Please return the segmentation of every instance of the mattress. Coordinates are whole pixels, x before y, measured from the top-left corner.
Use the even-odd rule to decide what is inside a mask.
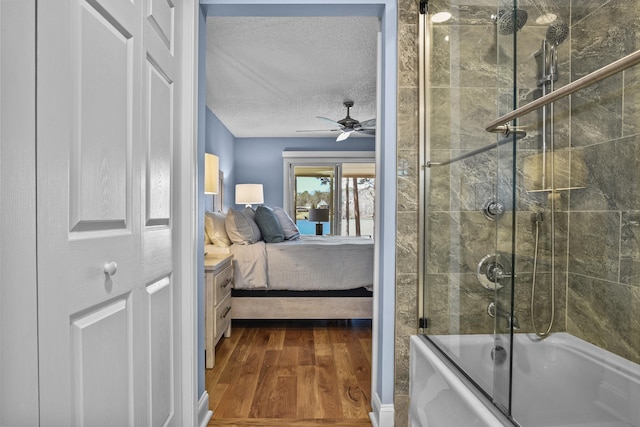
[[[363,237],[319,236],[303,236],[300,240],[272,243],[258,242],[252,245],[231,245],[230,250],[234,257],[234,288],[241,289],[292,290],[297,291],[320,290],[339,290],[354,289],[363,287],[371,289],[373,284],[374,245],[372,239]]]
[[[373,240],[369,238],[343,237],[337,236],[305,236],[299,240],[266,245],[267,258],[268,264],[267,272],[268,290],[339,290],[373,286]]]

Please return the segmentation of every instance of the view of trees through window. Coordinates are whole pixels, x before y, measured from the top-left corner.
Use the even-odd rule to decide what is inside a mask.
[[[309,216],[311,209],[329,209],[329,221],[323,223],[323,234],[332,234],[334,220],[338,220],[339,234],[346,236],[373,236],[374,224],[374,212],[375,180],[372,164],[342,164],[342,176],[339,187],[335,185],[334,168],[311,167],[296,167],[295,179],[296,187],[295,201],[296,211],[296,221],[302,234],[316,234],[316,223],[310,221]],[[334,209],[333,200],[340,200],[341,205],[339,210]]]

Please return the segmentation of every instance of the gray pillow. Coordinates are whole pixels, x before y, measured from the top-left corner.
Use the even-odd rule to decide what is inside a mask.
[[[278,243],[284,241],[284,233],[282,227],[279,222],[272,209],[266,206],[257,206],[255,213],[255,221],[259,228],[265,242],[270,243]]]
[[[260,229],[252,218],[246,213],[229,209],[225,221],[226,231],[230,240],[235,244],[250,245],[262,239]]]
[[[300,233],[298,228],[295,223],[283,208],[279,207],[274,207],[273,211],[281,226],[283,231],[285,240],[296,240],[300,239]]]

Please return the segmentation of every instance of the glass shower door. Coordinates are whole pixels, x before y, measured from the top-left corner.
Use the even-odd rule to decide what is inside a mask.
[[[509,415],[511,387],[511,339],[513,327],[518,327],[518,320],[513,314],[513,294],[515,259],[513,247],[515,218],[515,141],[522,138],[523,134],[497,135],[486,133],[483,124],[512,109],[517,99],[514,79],[515,47],[519,21],[514,2],[506,2],[465,5],[452,1],[429,5],[429,19],[422,25],[420,37],[424,47],[424,67],[420,74],[422,79],[422,152],[425,165],[423,179],[424,208],[422,220],[424,237],[423,272],[423,332],[500,408]],[[440,12],[451,13],[450,19],[442,21],[438,19]]]

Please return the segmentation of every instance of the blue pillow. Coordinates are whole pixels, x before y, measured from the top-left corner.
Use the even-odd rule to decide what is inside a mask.
[[[256,208],[255,213],[255,221],[260,231],[265,242],[270,243],[278,243],[284,241],[284,231],[272,209],[266,206],[261,205]]]

